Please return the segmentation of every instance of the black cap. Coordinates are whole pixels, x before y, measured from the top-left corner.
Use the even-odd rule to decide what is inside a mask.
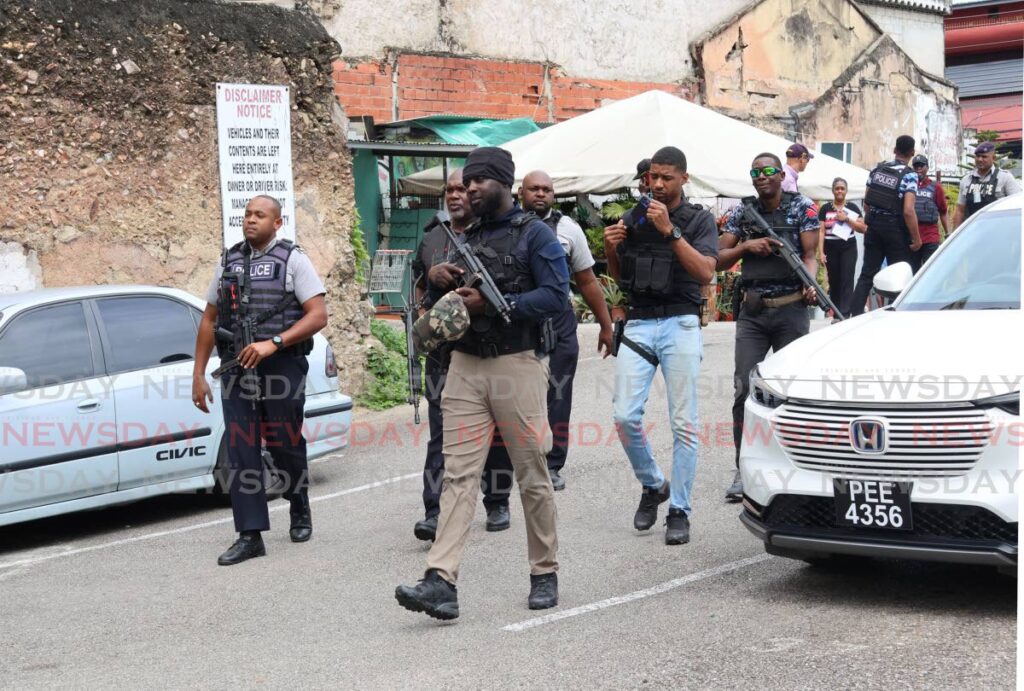
[[[651,159],[645,158],[638,163],[636,167],[636,174],[632,180],[639,180],[650,171],[651,163]]]
[[[912,167],[916,167],[920,165],[927,167],[929,166],[929,162],[927,157],[922,154],[918,154],[913,158],[911,163]]]

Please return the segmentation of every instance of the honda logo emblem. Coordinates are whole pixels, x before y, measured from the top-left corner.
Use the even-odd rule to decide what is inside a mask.
[[[849,433],[851,446],[856,451],[863,454],[883,454],[887,449],[888,438],[886,425],[883,420],[875,418],[861,418],[853,420],[850,424]]]

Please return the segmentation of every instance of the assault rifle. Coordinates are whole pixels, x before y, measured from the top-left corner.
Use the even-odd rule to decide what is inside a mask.
[[[776,241],[778,245],[773,245],[773,254],[782,257],[798,277],[805,287],[815,289],[817,305],[826,312],[832,310],[834,318],[842,321],[844,318],[839,309],[830,299],[825,291],[817,284],[816,280],[808,271],[801,258],[794,249],[779,236],[771,226],[757,211],[752,204],[745,204],[741,222],[747,222],[753,225],[760,236]]]
[[[511,307],[498,288],[492,277],[469,246],[461,242],[447,224],[441,224],[449,238],[453,248],[458,254],[458,261],[463,264],[466,272],[463,276],[463,286],[477,289],[488,304],[502,319],[507,325],[511,325]]]

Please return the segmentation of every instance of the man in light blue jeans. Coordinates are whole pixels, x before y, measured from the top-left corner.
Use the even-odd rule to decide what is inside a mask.
[[[618,328],[614,418],[624,450],[643,489],[633,525],[638,530],[648,530],[657,522],[658,506],[671,498],[664,541],[671,546],[689,542],[690,495],[697,462],[697,377],[702,356],[702,338],[700,330],[701,286],[711,283],[718,255],[717,227],[710,212],[685,201],[681,191],[687,179],[685,155],[676,147],[663,147],[653,155],[646,181],[653,195],[604,232],[608,269],[628,297],[629,308],[625,328]],[[666,480],[654,457],[643,427],[643,415],[655,373],[660,364],[666,384],[673,437],[673,462],[671,483]]]

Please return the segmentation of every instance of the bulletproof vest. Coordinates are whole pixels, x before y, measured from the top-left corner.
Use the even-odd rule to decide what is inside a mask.
[[[919,223],[930,224],[936,223],[939,219],[939,210],[934,198],[937,184],[933,181],[926,186],[919,186],[915,199],[915,212]]]
[[[241,330],[241,323],[243,316],[254,321],[254,340],[268,340],[293,326],[304,314],[301,306],[293,293],[286,291],[286,269],[289,257],[296,246],[289,240],[281,239],[268,252],[249,261],[249,299],[247,311],[241,299],[243,294],[242,277],[246,260],[245,252],[246,242],[241,242],[226,250],[222,258],[222,275],[218,291],[218,327],[223,327],[237,335]]]
[[[620,257],[620,287],[630,295],[653,297],[666,304],[678,304],[692,301],[692,286],[700,283],[686,271],[675,256],[672,244],[649,221],[629,228]],[[686,228],[698,213],[703,210],[701,206],[682,201],[681,209],[673,212],[672,221],[682,229]]]
[[[762,256],[748,254],[743,257],[741,270],[742,281],[747,284],[758,282],[783,282],[790,279],[798,279],[785,260],[777,254]],[[791,221],[789,217],[790,206],[797,195],[784,192],[779,206],[770,214],[758,209],[762,216],[783,241],[787,243],[797,252],[798,256],[802,256],[799,228],[795,219]],[[757,203],[757,197],[747,197],[740,202],[745,205]],[[756,226],[750,229],[752,237],[758,237]]]
[[[987,181],[983,181],[978,175],[972,173],[971,182],[967,189],[966,200],[966,216],[968,217],[989,204],[996,200],[996,190],[998,179],[998,171],[994,169],[990,171]]]
[[[488,272],[503,295],[512,295],[532,291],[536,286],[530,266],[516,257],[514,252],[527,225],[538,217],[532,213],[522,213],[512,218],[503,232],[489,231],[486,245],[482,241],[482,225],[478,222],[466,230],[465,240]],[[537,348],[539,341],[539,334],[536,322],[529,320],[514,320],[507,326],[499,316],[486,314],[471,317],[470,329],[457,343],[457,348],[484,357],[493,357]]]
[[[559,222],[562,217],[562,213],[557,210],[552,210],[546,219],[542,219],[545,224],[548,225],[551,230],[557,234],[557,229]]]
[[[864,200],[867,205],[874,209],[881,209],[894,213],[899,213],[902,208],[902,201],[899,193],[899,189],[903,176],[908,172],[908,167],[896,160],[879,164],[871,171],[867,185],[867,192]]]

